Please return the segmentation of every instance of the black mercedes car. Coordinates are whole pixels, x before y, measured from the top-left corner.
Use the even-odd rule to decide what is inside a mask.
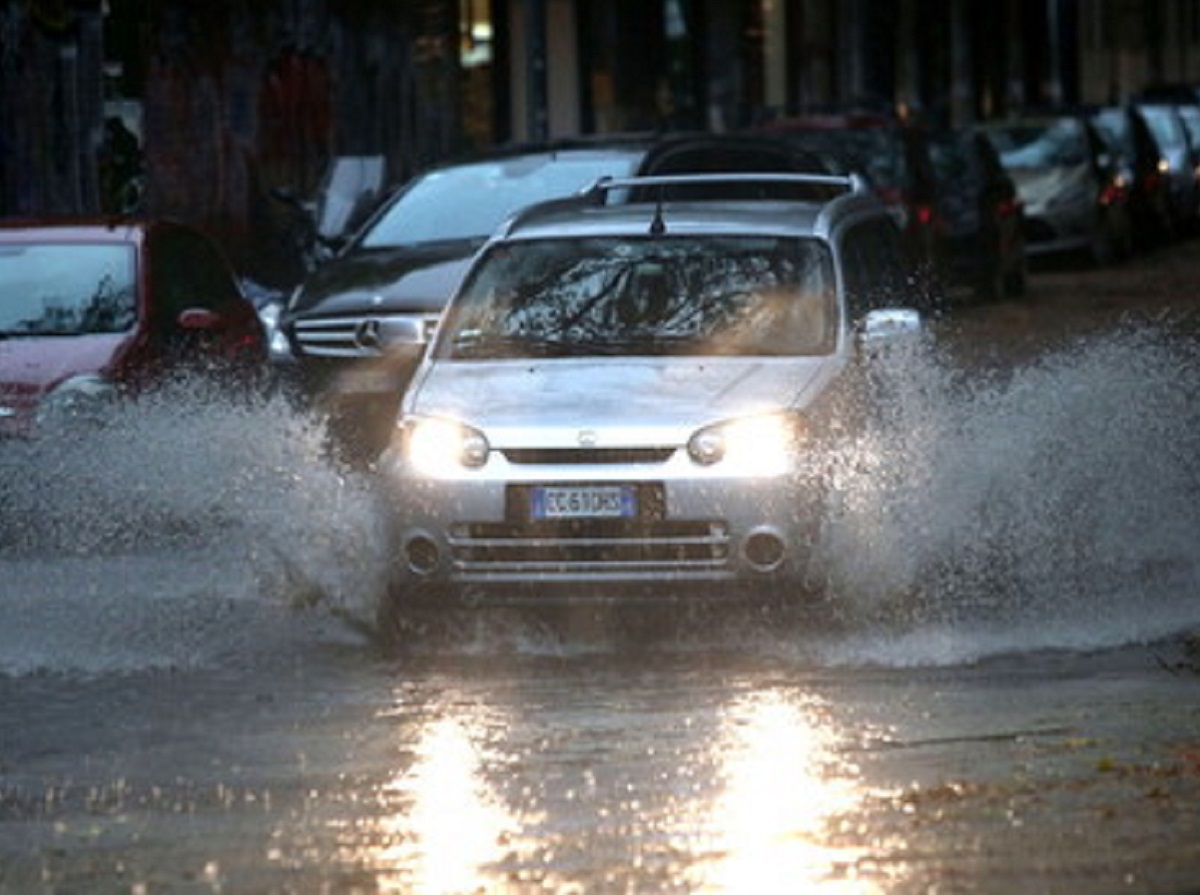
[[[528,204],[578,191],[604,176],[628,176],[635,171],[654,139],[634,136],[600,142],[583,139],[536,146],[515,146],[432,168],[410,181],[372,215],[333,259],[320,266],[294,291],[279,318],[279,329],[288,341],[289,356],[275,358],[316,407],[327,414],[337,443],[352,459],[372,458],[386,443],[402,390],[437,322],[441,310],[477,249],[506,217]]]

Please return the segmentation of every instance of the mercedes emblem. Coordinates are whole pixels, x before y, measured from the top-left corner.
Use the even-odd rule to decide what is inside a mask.
[[[354,338],[355,344],[361,348],[371,350],[377,350],[382,347],[381,328],[379,320],[374,318],[368,318],[360,323],[356,328]]]

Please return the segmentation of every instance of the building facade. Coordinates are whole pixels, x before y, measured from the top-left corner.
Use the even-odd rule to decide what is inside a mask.
[[[937,123],[964,123],[1056,103],[1121,101],[1152,81],[1200,81],[1200,0],[745,0],[185,0],[0,0],[0,216],[116,211],[132,205],[196,222],[218,235],[241,267],[264,280],[286,281],[298,275],[288,246],[286,209],[268,197],[280,187],[311,195],[334,155],[381,155],[390,182],[398,183],[435,161],[500,143],[577,134],[676,128],[731,130],[773,115],[852,103],[919,112]]]

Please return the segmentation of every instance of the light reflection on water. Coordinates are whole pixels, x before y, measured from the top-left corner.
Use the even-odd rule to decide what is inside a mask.
[[[697,807],[712,838],[712,855],[689,874],[702,890],[738,893],[801,891],[821,887],[822,891],[874,892],[852,876],[857,851],[833,846],[826,839],[827,826],[839,816],[854,809],[860,798],[853,768],[840,763],[836,754],[838,737],[815,701],[799,701],[777,691],[742,697],[727,708],[720,737],[712,746],[722,770],[724,788],[713,804]]]
[[[398,803],[402,810],[381,820],[382,841],[396,843],[382,848],[370,863],[383,869],[379,885],[384,891],[441,893],[485,891],[489,877],[486,868],[506,856],[505,839],[519,830],[520,820],[509,812],[489,783],[477,731],[471,727],[470,718],[448,714],[431,720],[420,734],[413,765],[396,776],[383,790],[384,801]]]
[[[580,717],[578,735],[562,740],[551,732],[543,736],[500,708],[457,699],[424,705],[408,763],[379,788],[378,802],[385,810],[373,820],[364,818],[354,842],[345,842],[342,858],[371,871],[381,891],[437,893],[532,890],[589,891],[594,884],[609,890],[751,893],[818,890],[839,893],[873,893],[880,890],[872,881],[858,878],[856,868],[865,851],[838,837],[839,822],[856,811],[864,796],[857,769],[840,755],[846,737],[822,699],[797,688],[738,693],[687,717],[692,734],[676,750],[660,740],[659,746],[644,744],[632,718],[629,751],[605,768],[604,734]],[[631,772],[628,785],[587,792],[578,788],[580,767],[587,766],[583,779]],[[537,729],[553,731],[564,719],[540,718]],[[538,768],[537,779],[523,779],[529,766]],[[576,825],[580,813],[593,821]]]

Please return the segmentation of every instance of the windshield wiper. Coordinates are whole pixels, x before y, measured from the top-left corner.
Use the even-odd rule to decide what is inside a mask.
[[[647,334],[588,339],[574,339],[564,345],[571,354],[613,356],[654,356],[684,353],[696,344],[695,338],[689,335],[675,334]]]
[[[497,358],[545,357],[558,356],[571,353],[571,345],[562,341],[527,335],[501,334],[471,332],[464,332],[457,335],[452,344],[452,356],[458,358],[482,359]]]

